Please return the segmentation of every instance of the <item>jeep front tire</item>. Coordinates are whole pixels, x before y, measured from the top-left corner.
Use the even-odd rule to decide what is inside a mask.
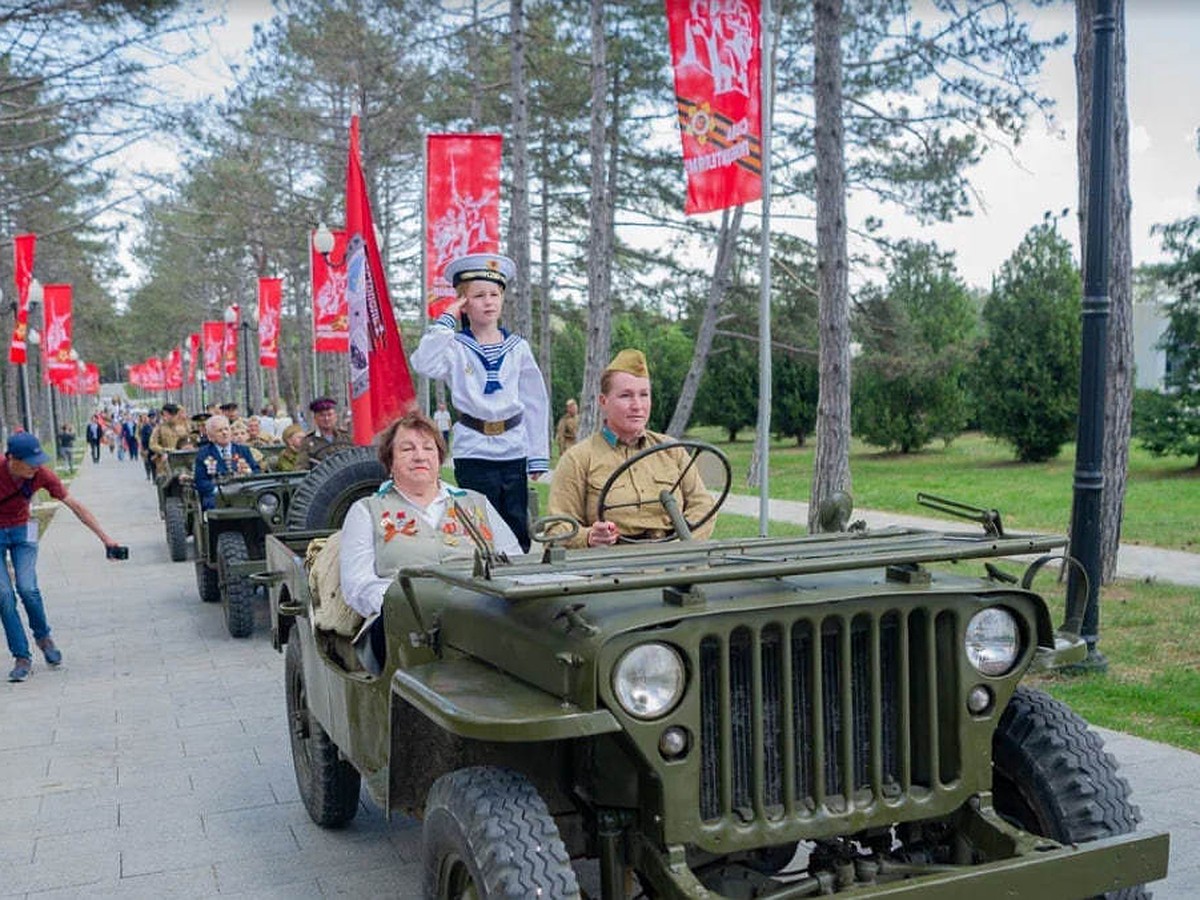
[[[508,897],[579,898],[577,879],[555,823],[537,789],[521,774],[511,770],[491,767],[473,767],[449,773],[436,780],[426,799],[422,847],[425,896],[448,900],[465,897],[490,898]]]
[[[172,562],[185,561],[187,557],[187,541],[188,537],[186,515],[182,499],[176,497],[169,497],[164,500],[163,510],[166,535],[170,558]]]
[[[227,629],[231,637],[242,638],[250,636],[253,631],[255,587],[246,576],[231,571],[231,567],[248,561],[250,557],[244,536],[237,532],[223,532],[218,537],[216,550],[223,605]]]

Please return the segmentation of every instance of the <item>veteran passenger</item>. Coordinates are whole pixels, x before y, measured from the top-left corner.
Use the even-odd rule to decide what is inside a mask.
[[[606,521],[598,521],[598,502],[601,489],[618,466],[644,449],[673,441],[671,437],[646,430],[651,410],[651,384],[645,357],[640,350],[626,349],[619,352],[602,374],[598,399],[604,424],[600,431],[570,448],[560,459],[553,476],[547,510],[549,514],[567,514],[580,522],[582,528],[566,545],[577,548],[615,544],[620,536],[638,539],[662,538],[674,529],[669,517],[658,498],[661,491],[676,483],[691,459],[685,448],[654,454],[631,467],[611,488],[605,503],[618,507],[606,513]],[[714,502],[694,466],[688,470],[675,494],[686,521],[697,521],[712,509]],[[692,533],[697,540],[709,537],[715,524],[715,516]],[[550,526],[551,535],[564,526]]]
[[[460,509],[470,516],[497,551],[512,555],[521,554],[520,544],[507,524],[482,493],[449,486],[438,477],[447,449],[435,424],[422,413],[409,413],[385,429],[379,437],[379,460],[391,476],[373,495],[359,500],[348,511],[342,528],[339,567],[341,587],[346,604],[368,619],[380,612],[384,594],[401,567],[474,556],[475,546],[460,516]]]

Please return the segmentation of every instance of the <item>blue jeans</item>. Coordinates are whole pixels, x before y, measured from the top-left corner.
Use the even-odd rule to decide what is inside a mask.
[[[50,628],[45,616],[43,601],[37,584],[36,567],[38,548],[36,541],[29,541],[27,525],[0,528],[0,613],[9,650],[14,658],[31,658],[29,644],[17,608],[17,595],[22,602],[35,640],[40,640],[50,636]],[[16,581],[15,594],[5,557],[10,554]]]

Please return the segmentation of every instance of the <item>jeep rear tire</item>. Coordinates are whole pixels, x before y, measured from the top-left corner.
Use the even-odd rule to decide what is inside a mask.
[[[174,562],[185,561],[187,557],[187,542],[188,536],[186,514],[182,500],[177,497],[169,497],[164,500],[163,510],[166,536],[170,559]]]
[[[448,899],[469,896],[484,899],[502,897],[579,898],[580,890],[555,821],[534,786],[520,772],[487,766],[460,770],[441,776],[431,788],[426,801],[422,845],[425,896]]]
[[[1101,738],[1065,704],[1040,691],[1019,686],[1001,718],[993,739],[994,802],[997,813],[1025,830],[1070,845],[1133,832],[1141,816],[1129,799],[1129,784],[1117,774],[1116,760],[1104,750]],[[1151,895],[1138,886],[1102,895],[1107,900],[1143,900]]]
[[[293,494],[287,515],[286,528],[290,531],[302,531],[340,528],[349,508],[355,501],[373,493],[389,475],[379,462],[374,447],[356,447],[351,449],[344,449],[321,462],[310,471]]]
[[[349,823],[357,813],[361,780],[358,771],[341,757],[336,745],[308,709],[300,635],[293,634],[285,647],[285,676],[287,711],[294,768],[298,789],[306,809],[313,822],[325,828],[340,828]]]
[[[207,603],[219,602],[221,598],[219,575],[217,571],[209,566],[204,559],[197,559],[195,563],[197,587],[200,599]]]
[[[221,584],[222,601],[227,629],[231,637],[243,639],[253,633],[255,588],[246,575],[231,572],[230,567],[249,561],[250,557],[244,536],[237,532],[223,532],[218,537],[216,550],[218,559],[218,571]]]

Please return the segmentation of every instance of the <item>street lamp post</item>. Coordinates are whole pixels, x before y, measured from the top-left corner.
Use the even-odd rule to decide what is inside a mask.
[[[26,432],[32,432],[32,425],[33,421],[27,363],[19,363],[20,385],[20,398],[22,426]],[[28,286],[26,297],[27,320],[34,307],[42,302],[44,295],[43,287],[38,279],[32,278]],[[37,331],[27,326],[26,337],[26,345],[36,344]],[[19,313],[19,298],[11,303],[11,309],[16,320]]]

